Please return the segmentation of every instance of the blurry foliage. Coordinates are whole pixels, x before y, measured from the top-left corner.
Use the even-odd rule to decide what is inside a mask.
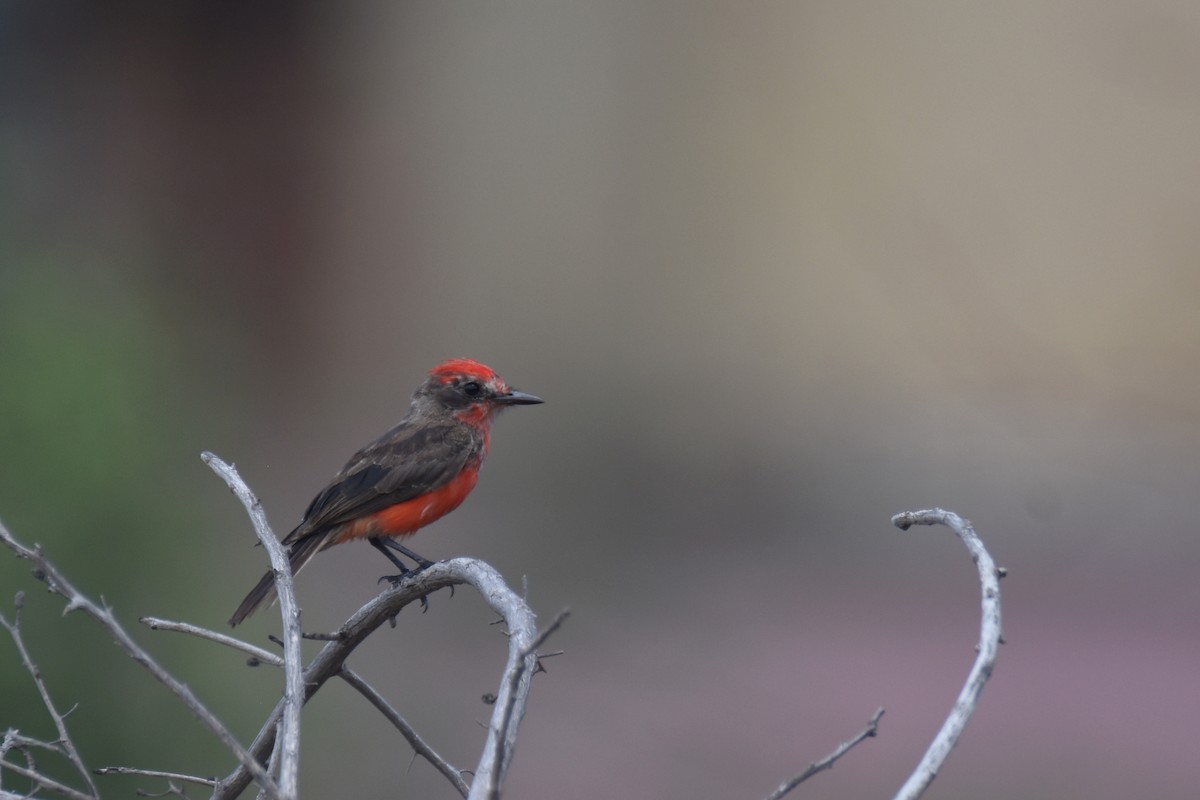
[[[121,284],[120,273],[96,274],[45,263],[28,265],[0,276],[0,421],[0,518],[21,541],[42,544],[73,583],[86,593],[115,607],[125,626],[142,639],[136,616],[183,603],[196,584],[179,573],[203,564],[202,520],[178,496],[182,483],[171,468],[186,421],[172,418],[172,396],[188,381],[178,371],[169,328],[157,318],[154,297]],[[169,724],[175,744],[197,734],[198,756],[209,746],[201,732],[150,678],[115,649],[93,622],[75,614],[61,619],[62,601],[41,591],[26,567],[5,551],[0,556],[0,612],[11,618],[14,592],[25,590],[24,636],[61,710],[79,704],[68,721],[90,767],[123,760],[129,752],[153,759],[167,745],[161,732]],[[0,637],[0,693],[5,711],[0,723],[52,740],[53,729],[7,635]],[[184,645],[170,637],[159,637],[150,649],[169,664]],[[195,486],[205,473],[199,468],[184,478]],[[184,676],[203,692],[205,676]]]

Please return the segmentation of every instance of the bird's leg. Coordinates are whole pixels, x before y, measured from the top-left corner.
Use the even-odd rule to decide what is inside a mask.
[[[391,540],[378,537],[368,537],[367,541],[378,550],[394,564],[400,571],[399,575],[395,576],[386,576],[390,580],[398,580],[404,577],[412,571],[396,556],[388,549],[388,545],[391,544]]]
[[[382,544],[386,547],[399,551],[413,560],[418,563],[418,569],[413,572],[429,568],[434,562],[420,556],[393,539],[388,538],[381,540]],[[455,587],[452,583],[449,587],[450,591],[450,596],[454,597],[455,591]]]
[[[418,572],[431,566],[435,563],[415,553],[392,538],[382,538],[378,540],[385,547],[399,552],[408,557],[418,564]]]
[[[368,537],[368,542],[392,562],[401,572],[396,575],[386,575],[380,578],[380,581],[386,580],[394,586],[398,585],[404,578],[432,565],[432,562],[419,556],[390,538]],[[391,550],[398,550],[414,560],[418,565],[417,569],[409,569]],[[428,610],[428,602],[427,597],[423,595],[420,599],[423,613]]]

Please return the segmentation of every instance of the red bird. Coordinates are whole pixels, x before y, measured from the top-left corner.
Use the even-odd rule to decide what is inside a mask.
[[[544,401],[534,395],[512,390],[493,370],[476,360],[452,359],[435,366],[413,395],[408,412],[396,426],[357,452],[310,504],[301,523],[283,539],[294,575],[319,551],[350,540],[364,538],[402,571],[397,579],[410,571],[391,550],[402,552],[423,568],[431,564],[393,539],[412,534],[458,507],[473,489],[489,445],[490,428],[495,415],[505,406],[539,404]],[[244,599],[229,621],[234,626],[276,597],[273,572],[268,572]]]

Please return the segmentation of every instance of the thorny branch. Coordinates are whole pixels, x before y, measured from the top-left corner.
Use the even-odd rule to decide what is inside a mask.
[[[234,638],[185,623],[143,618],[151,628],[182,631],[247,652],[254,661],[285,667],[287,690],[249,748],[244,748],[186,687],[162,668],[127,633],[106,606],[96,604],[78,592],[38,548],[22,545],[0,522],[0,540],[19,557],[34,562],[34,576],[67,601],[64,613],[78,610],[102,623],[123,650],[169,689],[237,758],[240,766],[223,780],[117,766],[97,770],[97,774],[122,773],[168,778],[172,793],[182,794],[173,781],[185,781],[213,787],[213,798],[236,798],[253,779],[260,786],[260,795],[273,799],[295,797],[299,709],[330,677],[338,676],[362,694],[398,728],[412,746],[468,798],[499,799],[527,701],[531,678],[540,669],[538,649],[569,615],[565,610],[539,635],[532,612],[488,564],[464,557],[436,564],[384,591],[350,617],[301,672],[299,667],[299,620],[286,557],[266,522],[260,504],[232,467],[206,452],[205,461],[226,480],[245,505],[275,568],[285,629],[284,658]],[[509,655],[495,701],[484,749],[469,788],[458,770],[439,757],[380,694],[345,665],[345,660],[367,636],[409,604],[441,588],[465,583],[474,586],[507,625]],[[904,531],[913,525],[945,524],[965,543],[977,567],[981,586],[982,618],[977,658],[951,712],[922,760],[896,797],[903,800],[919,798],[932,782],[961,735],[990,676],[1002,643],[999,580],[1006,572],[997,568],[970,523],[952,512],[936,509],[898,514],[892,521]],[[23,597],[19,592],[12,622],[0,615],[0,626],[8,630],[59,732],[55,742],[40,742],[9,729],[0,745],[0,763],[6,771],[29,778],[34,788],[23,796],[0,788],[0,800],[28,796],[42,789],[75,800],[94,800],[99,794],[68,734],[64,715],[57,711],[20,635],[20,613]],[[64,753],[88,785],[88,794],[41,775],[28,752],[36,748]],[[868,722],[867,728],[797,776],[781,784],[767,799],[778,800],[813,774],[829,767],[864,739],[874,736],[883,711],[881,707]],[[262,759],[282,749],[279,785],[262,766]],[[27,767],[13,763],[5,757],[13,750],[26,752]],[[282,787],[285,778],[292,786],[290,795]]]
[[[463,797],[467,796],[470,787],[462,777],[462,771],[452,765],[436,752],[387,700],[373,687],[352,669],[344,666],[337,676],[360,693],[392,723],[411,746],[416,754],[424,758],[451,782]],[[249,654],[253,663],[265,663],[274,666],[283,666],[284,660],[273,653],[225,634],[188,623],[178,622],[151,617],[145,617],[140,620],[153,629],[181,632],[219,643]],[[547,631],[546,636],[562,622],[560,618]],[[339,636],[331,634],[325,640],[336,640]]]
[[[512,591],[492,567],[474,559],[462,558],[436,564],[372,599],[330,636],[330,640],[298,675],[297,711],[331,676],[341,677],[365,696],[401,730],[417,752],[445,775],[463,795],[497,797],[509,767],[520,721],[524,714],[531,677],[538,667],[536,648],[562,623],[562,614],[542,636],[537,636],[535,617],[522,598]],[[395,617],[404,606],[440,588],[466,583],[475,587],[506,624],[509,654],[482,754],[470,788],[464,782],[461,771],[449,765],[415,733],[378,693],[344,665],[345,660],[372,631]],[[280,749],[275,744],[285,712],[290,713],[287,695],[281,699],[249,748],[243,747],[220,721],[181,683],[154,661],[124,630],[108,608],[98,606],[76,590],[38,548],[22,545],[0,524],[0,540],[20,557],[35,562],[34,575],[67,600],[67,611],[82,610],[106,627],[125,651],[167,687],[237,756],[240,765],[226,779],[213,781],[213,798],[236,798],[253,779],[268,799],[290,798],[261,763]],[[153,629],[173,630],[197,635],[246,652],[256,661],[281,666],[300,661],[279,656],[234,638],[185,623],[143,617]],[[227,481],[246,506],[258,532],[269,534],[268,553],[275,542],[257,501],[233,468],[208,453],[204,460]],[[290,616],[283,597],[288,594],[290,574],[277,568],[276,575],[286,624]],[[92,797],[47,780],[39,785],[76,798]],[[149,776],[149,771],[107,767],[106,774],[120,769]],[[191,780],[188,776],[170,774],[172,779]],[[281,783],[286,771],[281,763]]]
[[[82,778],[92,796],[98,796],[98,790],[76,747],[67,730],[65,716],[56,709],[39,670],[25,646],[20,630],[20,617],[24,602],[24,592],[17,592],[14,601],[14,615],[11,622],[0,614],[0,625],[8,631],[18,651],[24,666],[32,678],[41,698],[43,705],[53,721],[58,735],[55,745],[65,754],[72,765]]]
[[[381,593],[357,611],[333,634],[332,638],[305,667],[303,674],[305,703],[332,677],[340,676],[346,659],[377,628],[394,617],[407,605],[439,589],[453,585],[470,584],[478,590],[490,607],[504,618],[509,632],[509,655],[481,758],[468,795],[473,798],[484,797],[481,787],[500,786],[511,762],[512,748],[527,702],[531,672],[536,666],[536,653],[527,656],[532,662],[515,683],[516,689],[510,692],[511,675],[528,660],[522,655],[536,637],[535,616],[522,599],[510,588],[490,565],[476,559],[458,558],[436,563]],[[272,752],[282,708],[280,700],[248,749],[257,758],[265,758]],[[237,798],[253,778],[242,764],[217,784],[212,800]],[[495,761],[499,740],[506,742],[502,758]],[[505,716],[511,695],[513,712]]]
[[[506,672],[508,678],[496,700],[497,710],[502,711],[499,721],[493,713],[493,724],[501,731],[508,731],[511,726],[512,738],[502,735],[495,738],[495,748],[490,757],[486,747],[473,785],[471,797],[485,797],[489,800],[499,800],[504,773],[511,758],[511,750],[515,744],[516,728],[512,721],[515,714],[523,714],[523,709],[518,712],[517,703],[523,683],[527,694],[529,679],[541,668],[537,649],[559,628],[569,615],[569,610],[563,610],[542,633],[538,634],[519,651],[514,653],[510,639],[510,657]]]
[[[238,760],[247,773],[263,787],[272,800],[280,800],[279,788],[262,766],[215,715],[181,682],[168,672],[131,638],[108,608],[96,604],[78,591],[46,557],[39,546],[30,548],[16,540],[4,525],[0,522],[0,541],[19,557],[34,562],[34,576],[45,583],[50,591],[66,599],[67,603],[64,612],[82,611],[105,627],[127,654],[174,694],[195,717],[207,727]]]
[[[901,513],[892,518],[893,523],[903,531],[914,525],[947,525],[965,545],[977,567],[981,588],[982,621],[976,659],[951,712],[915,770],[895,796],[896,800],[915,800],[921,796],[935,778],[957,742],[976,707],[981,691],[992,673],[1002,639],[999,579],[1006,573],[997,567],[970,523],[953,512],[936,508],[929,510]]]

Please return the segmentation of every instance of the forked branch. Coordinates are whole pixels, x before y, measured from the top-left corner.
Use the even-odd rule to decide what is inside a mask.
[[[66,715],[58,711],[42,678],[40,670],[33,660],[25,645],[21,632],[21,613],[24,603],[24,592],[17,592],[14,601],[14,615],[11,622],[0,614],[0,625],[8,631],[27,671],[30,675],[38,691],[44,707],[54,723],[58,736],[55,745],[68,759],[74,768],[79,773],[92,797],[98,797],[98,790],[74,743],[66,727]],[[10,737],[6,736],[5,746],[10,743]],[[3,761],[4,752],[0,752],[0,762]]]
[[[284,622],[284,658],[230,637],[187,624],[143,617],[151,627],[181,631],[240,649],[259,661],[285,667],[285,693],[249,748],[243,746],[187,687],[170,674],[131,638],[108,608],[92,601],[77,590],[39,548],[20,544],[0,523],[0,540],[20,557],[34,562],[34,575],[66,600],[66,612],[80,610],[100,622],[128,654],[168,688],[236,757],[240,765],[226,779],[217,780],[128,768],[106,768],[106,773],[120,771],[213,785],[213,798],[235,798],[254,780],[262,796],[274,800],[295,798],[298,757],[300,707],[332,677],[339,676],[365,695],[405,734],[418,753],[430,760],[460,792],[474,798],[498,796],[509,767],[528,696],[531,678],[538,668],[537,646],[562,622],[562,616],[540,637],[536,630],[536,617],[523,601],[487,563],[466,558],[437,563],[375,597],[330,636],[328,642],[305,668],[300,669],[300,627],[287,557],[268,525],[260,504],[233,467],[206,452],[203,459],[222,476],[247,509],[261,541],[272,558]],[[472,584],[507,625],[508,660],[501,678],[483,750],[470,787],[463,781],[462,772],[450,766],[416,735],[382,697],[345,666],[346,659],[365,638],[409,604],[441,588],[458,584]],[[68,755],[89,786],[90,795],[45,779],[36,785],[80,800],[97,796],[91,779],[73,747],[67,746]],[[278,783],[263,763],[275,753],[280,762]],[[13,623],[3,620],[25,658],[15,617]],[[7,738],[13,747],[50,746],[43,743]],[[62,734],[62,715],[48,703]],[[6,763],[5,767],[20,775],[24,768]]]
[[[331,678],[341,676],[346,658],[375,630],[393,618],[407,605],[442,588],[454,585],[468,584],[476,588],[489,606],[504,619],[507,628],[509,655],[494,707],[483,751],[469,795],[473,798],[487,797],[491,787],[501,786],[510,763],[519,725],[524,715],[532,673],[536,668],[537,654],[529,648],[537,639],[536,618],[523,599],[510,588],[490,565],[476,559],[457,558],[436,563],[381,593],[357,611],[336,631],[303,671],[304,701],[308,700]],[[283,706],[279,702],[248,749],[256,758],[265,759],[272,751]],[[240,795],[252,778],[244,764],[218,783],[213,795],[214,800],[232,800]]]
[[[29,547],[16,540],[2,523],[0,523],[0,541],[20,557],[34,563],[33,575],[45,583],[50,591],[66,599],[65,613],[81,611],[100,623],[131,658],[171,691],[198,720],[207,727],[238,760],[249,776],[258,782],[271,800],[280,799],[278,786],[258,761],[236,738],[232,733],[187,687],[164,668],[128,634],[108,608],[95,603],[77,590],[44,554],[39,546]]]

